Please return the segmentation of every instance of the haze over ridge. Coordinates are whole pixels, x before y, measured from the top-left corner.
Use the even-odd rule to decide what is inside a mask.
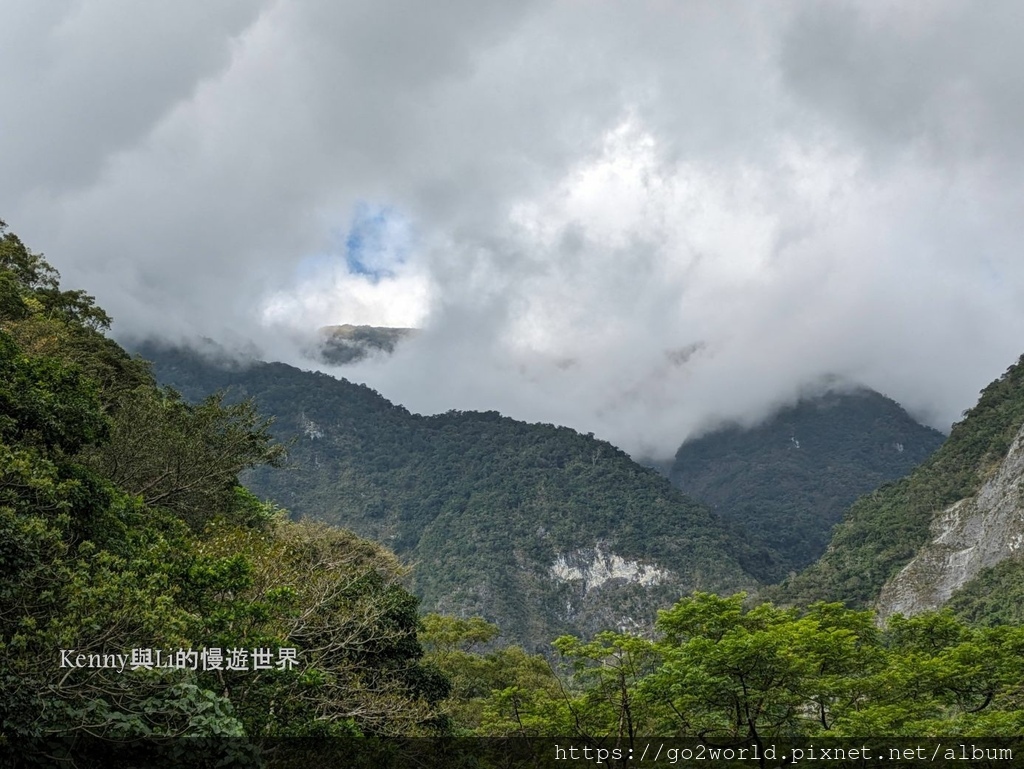
[[[827,372],[872,386],[944,430],[1019,353],[1024,330],[1021,148],[1024,10],[1017,3],[915,2],[887,4],[523,2],[366,3],[216,1],[159,8],[102,0],[81,6],[46,1],[8,11],[0,31],[0,80],[7,105],[0,120],[0,214],[31,246],[48,254],[70,286],[86,288],[114,315],[116,336],[211,337],[229,346],[256,343],[266,357],[310,366],[300,350],[318,326],[344,323],[423,327],[388,359],[368,360],[338,371],[417,412],[491,408],[517,418],[571,425],[637,453],[667,455],[686,435],[722,420],[754,421]]]

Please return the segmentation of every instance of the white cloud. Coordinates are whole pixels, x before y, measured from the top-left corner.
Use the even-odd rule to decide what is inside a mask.
[[[344,322],[425,326],[393,359],[345,370],[413,409],[488,408],[592,431],[635,451],[670,452],[685,435],[721,419],[755,420],[823,372],[839,372],[881,389],[940,425],[948,425],[1022,350],[1024,307],[1021,126],[1024,82],[1019,41],[1024,21],[1015,2],[991,3],[983,15],[965,1],[889,4],[525,2],[372,3],[367,0],[180,4],[172,11],[107,0],[78,6],[41,2],[9,15],[0,31],[0,81],[6,96],[0,123],[0,213],[26,241],[49,254],[70,284],[91,290],[117,318],[116,332],[258,340],[274,356],[299,360],[294,340],[308,327]],[[363,200],[402,214],[361,269],[347,265],[337,238]]]

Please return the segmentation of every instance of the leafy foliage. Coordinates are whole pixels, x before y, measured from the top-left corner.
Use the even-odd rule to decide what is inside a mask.
[[[955,593],[946,606],[960,617],[971,622],[989,625],[1024,624],[1024,561],[1016,558],[1005,560],[993,567],[984,570]]]
[[[239,472],[255,466],[280,464],[284,451],[282,446],[273,443],[268,430],[269,422],[259,417],[251,403],[244,402],[226,405],[215,395],[196,405],[187,404],[174,390],[159,391],[150,386],[126,392],[119,397],[111,422],[111,439],[87,452],[82,458],[87,465],[111,480],[127,492],[141,496],[147,505],[167,509],[199,531],[219,511],[230,507],[233,501]]]
[[[831,737],[961,735],[994,736],[1016,734],[1024,720],[1019,657],[1024,647],[1024,627],[975,628],[948,612],[928,613],[910,619],[897,615],[881,630],[871,612],[847,609],[840,604],[817,603],[805,610],[783,609],[765,603],[745,609],[745,595],[721,596],[697,593],[660,614],[656,639],[606,631],[590,642],[566,636],[555,643],[565,664],[557,684],[538,685],[528,694],[491,679],[491,691],[483,705],[484,718],[468,722],[477,734],[544,734],[572,738],[576,744],[620,748],[634,747],[638,736],[658,735],[692,739],[716,746],[755,745]],[[461,663],[462,669],[474,669],[479,663],[470,658]]]

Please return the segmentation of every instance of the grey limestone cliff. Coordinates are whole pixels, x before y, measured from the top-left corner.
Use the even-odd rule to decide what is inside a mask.
[[[1024,556],[1024,502],[1021,488],[1024,483],[1024,427],[1017,434],[1005,459],[996,467],[975,496],[961,500],[938,513],[932,521],[930,540],[904,568],[883,587],[876,606],[881,620],[896,613],[911,615],[940,607],[961,587],[985,569],[1006,559]]]

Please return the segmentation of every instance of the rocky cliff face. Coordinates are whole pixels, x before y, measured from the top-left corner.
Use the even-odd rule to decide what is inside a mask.
[[[897,613],[909,615],[941,607],[955,592],[985,569],[1007,559],[1024,556],[1024,499],[1021,494],[1024,483],[1024,428],[1020,428],[1006,457],[994,470],[976,495],[953,504],[934,517],[931,527],[931,539],[904,568],[883,587],[877,605],[880,620]]]
[[[579,549],[569,554],[559,554],[551,568],[551,576],[558,581],[569,583],[579,583],[584,595],[614,580],[645,585],[659,584],[671,578],[671,573],[654,565],[625,559],[618,555],[607,550],[604,543],[598,542],[594,548]]]

